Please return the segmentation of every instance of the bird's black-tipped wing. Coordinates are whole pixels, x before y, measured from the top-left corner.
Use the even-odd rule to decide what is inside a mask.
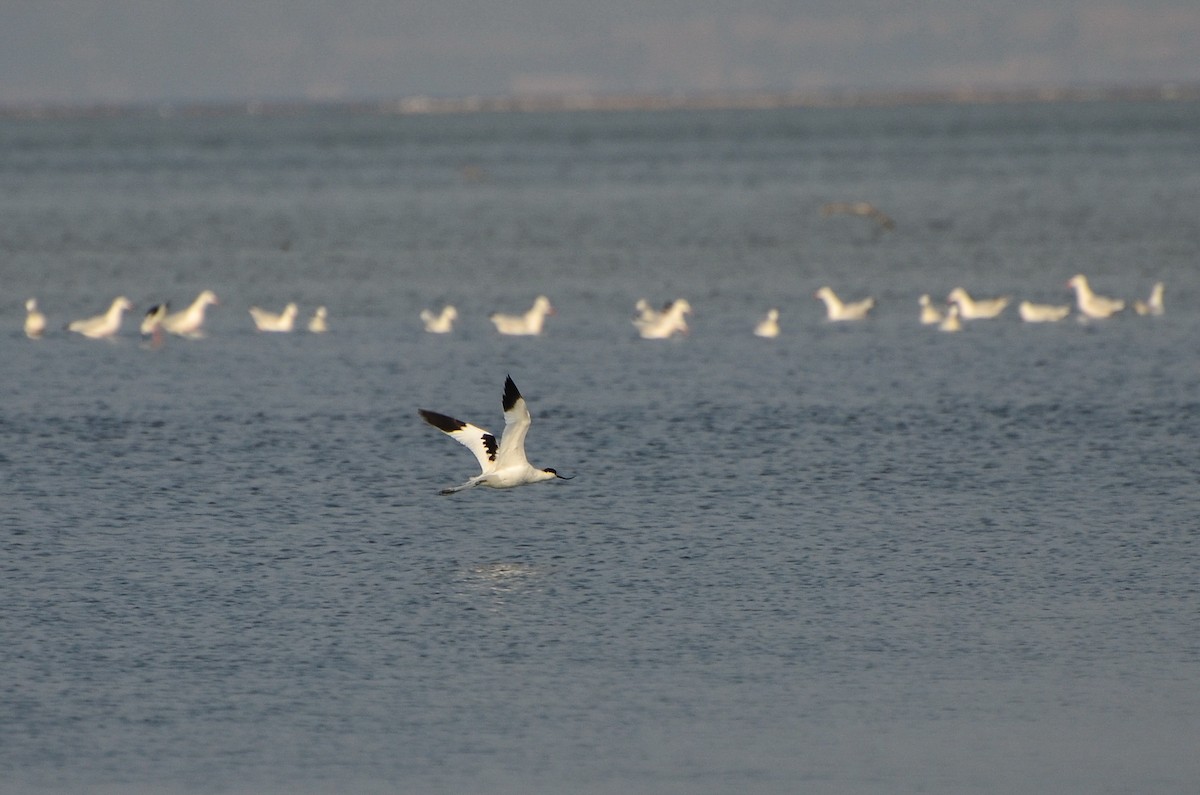
[[[426,422],[450,436],[471,451],[476,458],[483,473],[494,468],[498,456],[499,446],[495,437],[489,432],[481,428],[437,412],[419,409],[419,414]]]
[[[531,419],[526,402],[510,376],[506,377],[503,403],[505,422],[505,430],[501,441],[497,464],[501,467],[525,462],[524,441],[530,425]]]
[[[507,414],[513,407],[517,400],[523,399],[511,376],[506,376],[505,388],[502,401],[503,411]]]

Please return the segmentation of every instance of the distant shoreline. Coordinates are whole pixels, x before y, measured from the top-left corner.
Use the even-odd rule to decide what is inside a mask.
[[[20,103],[0,106],[0,119],[33,119],[145,116],[172,117],[231,116],[284,116],[336,111],[370,115],[439,115],[481,113],[689,110],[762,110],[796,108],[838,108],[962,104],[995,104],[1123,101],[1127,102],[1200,101],[1200,83],[1166,83],[1157,85],[1114,87],[874,90],[694,92],[663,94],[593,94],[449,97],[416,96],[371,100],[275,100],[114,103]]]

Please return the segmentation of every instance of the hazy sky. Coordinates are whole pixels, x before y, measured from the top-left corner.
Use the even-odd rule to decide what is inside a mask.
[[[339,99],[581,92],[613,93],[769,89],[1023,87],[1200,82],[1200,1],[1191,0],[749,0],[0,0],[0,104],[168,100]]]

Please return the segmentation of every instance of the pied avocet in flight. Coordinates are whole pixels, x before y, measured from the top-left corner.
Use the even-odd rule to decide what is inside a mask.
[[[481,473],[459,486],[442,489],[440,494],[450,494],[477,486],[504,489],[554,479],[573,479],[562,475],[552,468],[538,469],[530,465],[525,454],[524,443],[531,421],[526,402],[510,376],[506,378],[502,404],[505,418],[505,429],[499,444],[494,435],[486,430],[440,413],[419,409],[419,413],[426,422],[447,434],[470,450],[481,465]]]

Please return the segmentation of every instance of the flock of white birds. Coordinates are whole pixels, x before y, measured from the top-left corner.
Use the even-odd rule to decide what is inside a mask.
[[[194,339],[202,338],[207,307],[220,304],[213,290],[203,290],[186,309],[172,313],[167,303],[155,305],[147,311],[139,327],[141,333],[159,342],[166,333]],[[118,296],[110,305],[107,311],[98,315],[71,321],[65,326],[66,330],[91,339],[105,339],[115,337],[121,328],[125,313],[134,309],[134,304],[127,297]],[[282,311],[277,313],[253,306],[248,310],[258,331],[286,333],[294,330],[298,307],[295,303],[288,303]],[[25,335],[32,339],[42,338],[47,329],[47,320],[35,297],[26,301]],[[306,325],[310,332],[322,333],[328,330],[326,307],[320,305]]]
[[[944,308],[936,306],[927,293],[918,298],[920,324],[935,327],[942,331],[953,332],[962,330],[964,321],[998,318],[1011,303],[1011,296],[984,298],[973,298],[963,287],[956,287],[948,294]],[[1106,319],[1126,309],[1126,301],[1096,294],[1084,274],[1076,274],[1065,284],[1075,292],[1075,306],[1081,321]],[[827,319],[831,321],[864,320],[876,302],[870,297],[849,303],[841,301],[829,287],[821,287],[815,295],[826,304]],[[1063,320],[1071,314],[1071,304],[1042,304],[1025,300],[1018,303],[1018,313],[1022,321],[1029,323],[1051,323]],[[1132,301],[1133,310],[1139,315],[1162,315],[1165,311],[1163,299],[1164,282],[1156,282],[1146,300]],[[764,324],[775,319],[777,314],[765,319]],[[765,333],[760,336],[774,336]]]
[[[960,286],[950,291],[944,306],[936,306],[927,293],[918,298],[920,323],[948,332],[961,331],[964,321],[998,318],[1010,304],[1011,297],[974,298]],[[206,308],[220,303],[212,290],[204,290],[186,309],[172,313],[168,304],[158,304],[146,312],[139,331],[159,343],[165,333],[190,338],[202,338]],[[647,339],[664,339],[688,333],[692,305],[681,297],[656,310],[645,298],[637,302],[632,322],[640,337]],[[535,336],[543,333],[545,319],[556,312],[547,296],[539,295],[528,310],[519,314],[493,313],[489,318],[500,335]],[[1066,284],[1074,291],[1079,320],[1102,320],[1126,309],[1126,301],[1096,294],[1083,274],[1074,275]],[[65,330],[93,339],[111,338],[120,331],[124,314],[134,308],[131,301],[123,296],[116,298],[105,313],[69,322]],[[829,286],[820,287],[813,296],[825,304],[826,318],[830,323],[866,320],[876,303],[873,297],[844,302]],[[278,313],[253,306],[248,309],[255,327],[262,332],[285,333],[294,331],[299,306],[290,302]],[[1021,320],[1028,323],[1060,322],[1071,314],[1071,304],[1052,305],[1021,301],[1017,307]],[[451,333],[459,316],[455,306],[446,305],[437,313],[427,309],[419,313],[426,332],[437,334]],[[35,298],[26,300],[25,335],[34,340],[46,333],[47,321]],[[1156,282],[1147,300],[1134,300],[1131,307],[1138,315],[1163,315],[1163,282]],[[757,337],[772,338],[780,335],[779,310],[772,307],[752,331]],[[327,309],[319,306],[307,324],[308,331],[320,334],[328,330]]]

